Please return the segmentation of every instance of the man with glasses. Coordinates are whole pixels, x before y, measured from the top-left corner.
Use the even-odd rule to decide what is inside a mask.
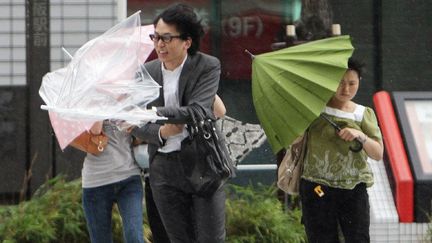
[[[154,19],[155,33],[149,36],[153,40],[158,59],[145,64],[146,69],[155,80],[163,87],[160,97],[148,105],[156,108],[158,113],[171,119],[184,122],[189,120],[187,107],[196,104],[211,112],[217,89],[218,89],[220,74],[220,63],[218,59],[198,51],[201,39],[204,33],[203,28],[192,8],[184,4],[176,4],[169,7]],[[150,161],[150,185],[153,197],[165,228],[172,243],[181,242],[224,242],[225,236],[225,195],[223,186],[212,195],[204,198],[197,195],[192,191],[185,176],[179,155],[181,148],[181,142],[189,135],[184,124],[161,124],[150,123],[142,127],[132,129],[131,134],[149,144],[148,150]]]

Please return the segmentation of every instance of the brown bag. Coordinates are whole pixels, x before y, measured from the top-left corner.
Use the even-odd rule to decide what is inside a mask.
[[[104,151],[104,150],[108,143],[108,137],[102,131],[102,133],[98,135],[94,135],[87,131],[85,131],[76,138],[73,141],[70,145],[71,146],[85,152],[90,153],[94,155],[97,155]]]
[[[287,151],[279,167],[278,172],[278,177],[277,186],[282,190],[287,193],[291,195],[297,195],[299,192],[299,188],[300,180],[303,170],[303,166],[304,158],[306,153],[307,137],[307,131],[302,136],[298,137],[291,145]]]

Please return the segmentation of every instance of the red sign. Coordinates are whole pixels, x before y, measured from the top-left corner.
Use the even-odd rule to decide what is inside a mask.
[[[222,72],[224,79],[233,80],[251,80],[251,57],[245,53],[246,49],[254,55],[271,51],[271,44],[277,41],[276,38],[282,26],[282,21],[280,14],[253,6],[252,7],[250,1],[240,1],[245,3],[241,6],[248,6],[244,11],[233,14],[223,14],[222,21],[222,29],[221,48]],[[232,6],[223,7],[232,9]]]
[[[186,2],[194,8],[196,13],[201,19],[206,33],[201,43],[200,51],[220,57],[222,68],[222,78],[226,80],[251,80],[251,57],[245,53],[245,48],[254,54],[259,54],[271,51],[271,43],[278,41],[276,37],[282,29],[282,22],[283,0],[253,0],[219,1],[218,2],[207,0],[191,0]],[[140,10],[142,11],[142,20],[143,24],[149,24],[153,22],[153,18],[173,2],[166,0],[128,0],[128,15]],[[217,47],[218,53],[212,53],[212,43]],[[218,30],[212,32],[211,26],[220,26]],[[215,16],[219,7],[221,10],[220,16]],[[215,21],[220,18],[220,23],[213,23],[210,21]],[[152,54],[151,58],[156,56]]]

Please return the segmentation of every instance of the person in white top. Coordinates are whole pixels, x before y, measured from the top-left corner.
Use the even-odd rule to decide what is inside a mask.
[[[383,146],[382,137],[375,114],[372,108],[357,104],[353,100],[358,90],[363,70],[363,64],[350,57],[348,64],[348,69],[343,76],[335,93],[328,102],[321,116],[313,121],[308,128],[306,152],[299,191],[302,209],[302,220],[304,224],[308,242],[315,243],[328,242],[335,243],[339,242],[339,236],[343,236],[345,242],[370,243],[369,229],[370,223],[369,203],[367,190],[373,183],[373,174],[368,165],[368,157],[377,160],[381,160],[383,156]]]
[[[97,155],[89,153],[85,156],[82,172],[82,203],[90,237],[92,243],[108,243],[113,242],[111,220],[112,222],[112,208],[116,203],[122,219],[123,229],[123,236],[126,243],[144,243],[143,226],[143,212],[142,208],[143,190],[139,167],[134,161],[131,148],[132,138],[130,134],[124,131],[120,131],[116,126],[108,121],[101,121],[95,123],[89,132],[93,134],[100,134],[103,132],[109,139],[107,145],[101,153]]]

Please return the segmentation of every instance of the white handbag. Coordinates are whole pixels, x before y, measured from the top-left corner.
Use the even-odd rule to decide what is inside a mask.
[[[149,167],[149,163],[148,146],[147,144],[140,144],[138,145],[133,147],[133,152],[135,160],[140,168],[143,169],[148,169]]]

